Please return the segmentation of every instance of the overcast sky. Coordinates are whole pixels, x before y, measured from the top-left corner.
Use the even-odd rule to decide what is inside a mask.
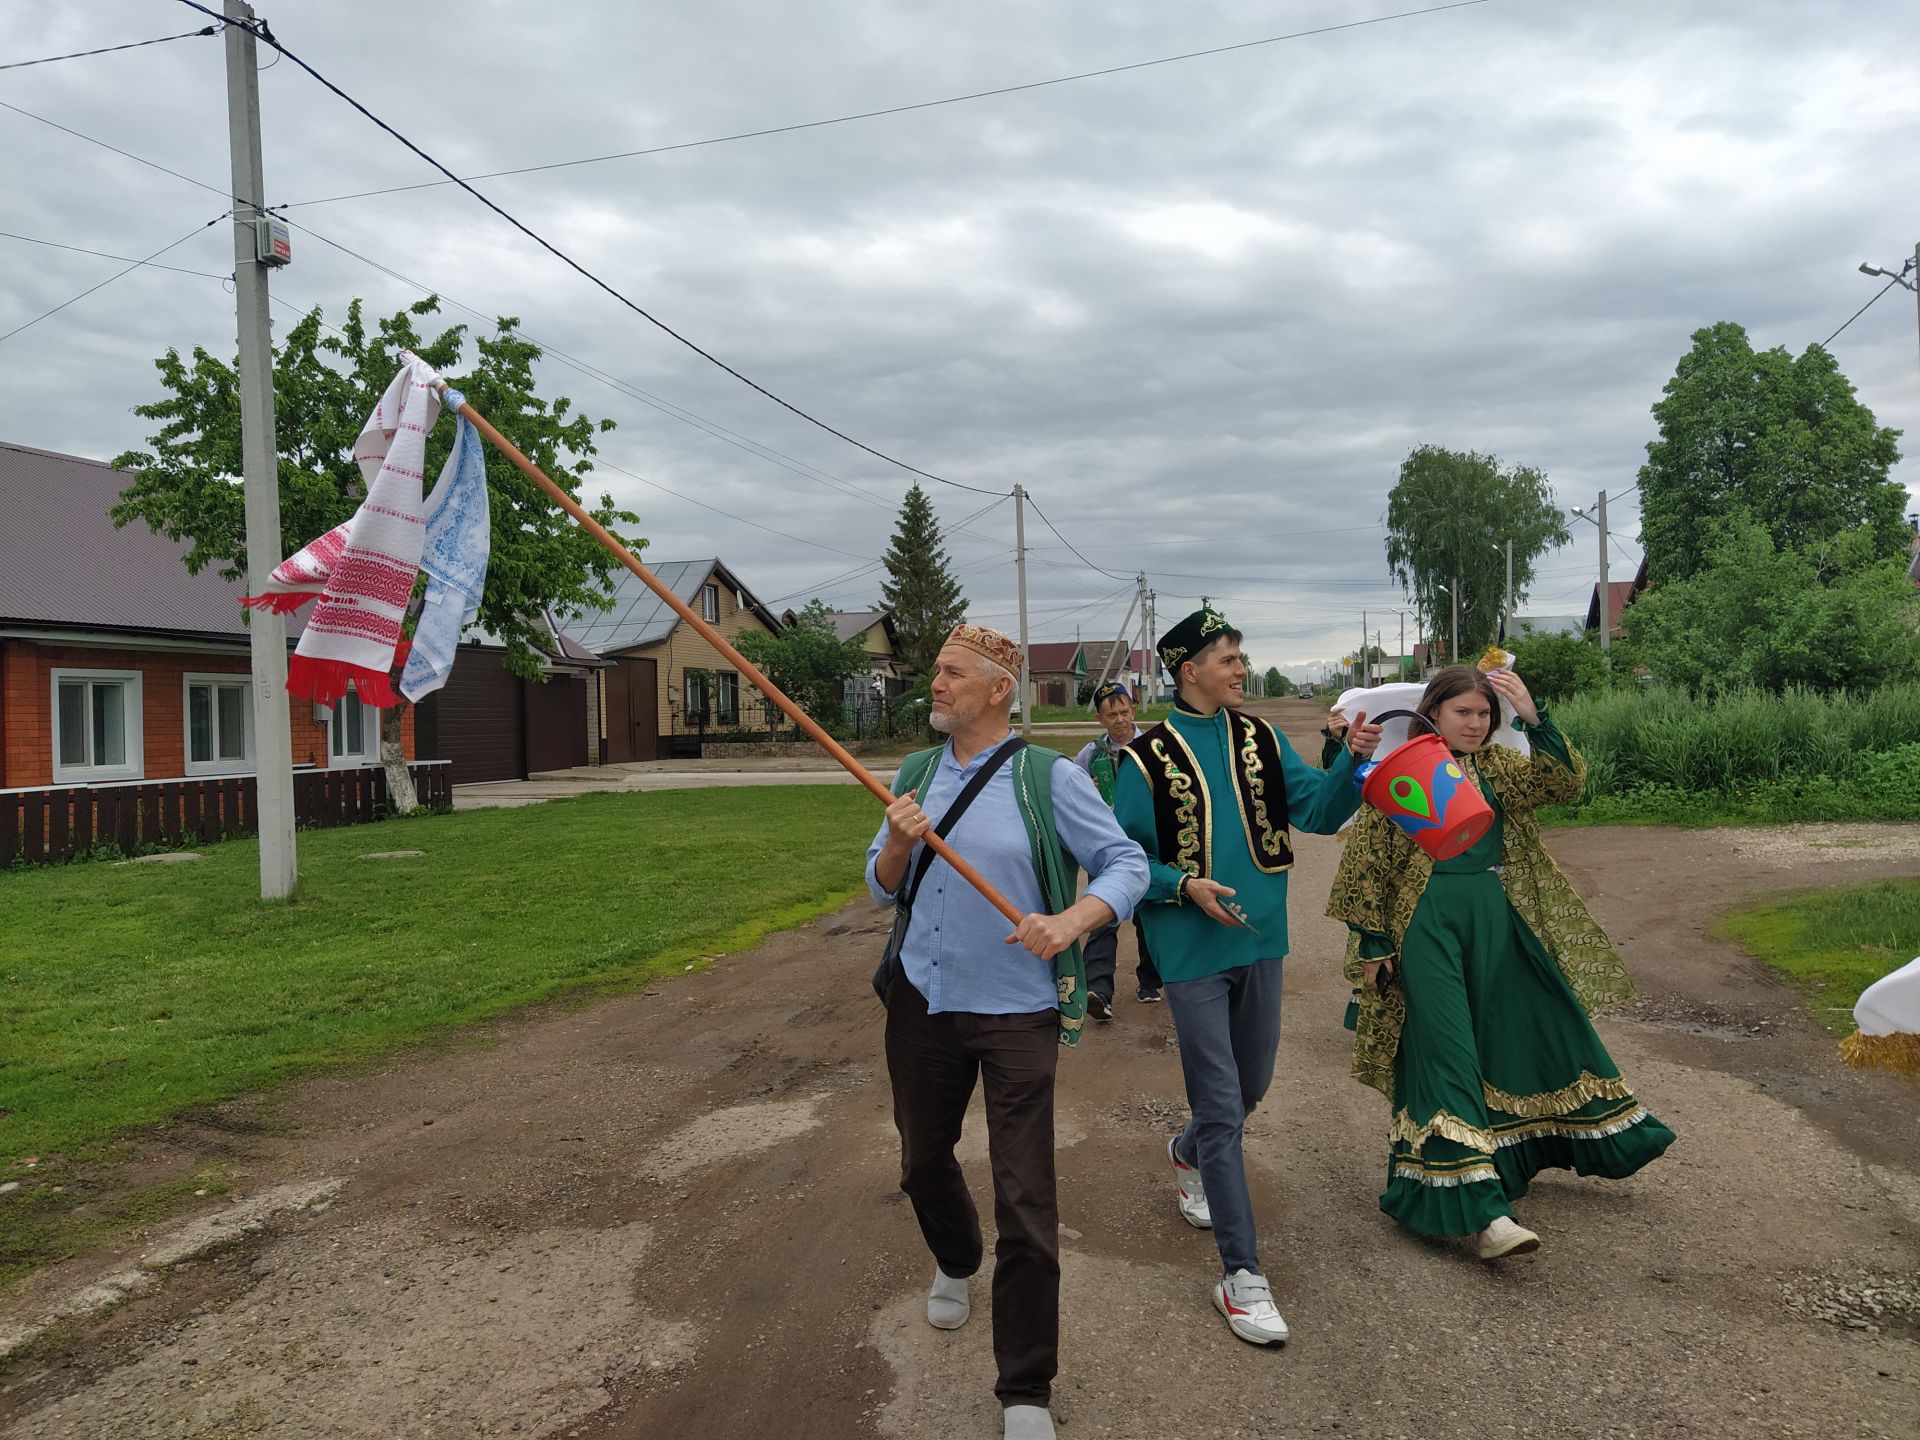
[[[670,325],[801,409],[915,466],[991,492],[1019,485],[1102,574],[1080,563],[1029,510],[1031,638],[1111,637],[1144,568],[1166,627],[1206,592],[1244,629],[1258,662],[1300,666],[1351,649],[1365,606],[1393,651],[1403,600],[1386,574],[1380,520],[1401,459],[1419,443],[1478,449],[1545,470],[1568,507],[1633,485],[1661,389],[1697,327],[1727,319],[1794,353],[1823,340],[1880,288],[1857,264],[1897,265],[1920,237],[1920,71],[1908,4],[1803,0],[1490,2],[904,114],[481,182],[479,188]],[[471,3],[427,9],[344,0],[259,7],[288,48],[463,176],[679,143],[931,100],[1392,14],[1399,3],[1078,3],[706,0],[698,5]],[[540,384],[620,426],[602,441],[600,482],[640,515],[654,561],[718,555],[767,603],[874,604],[877,561],[911,477],[800,421],[644,323],[452,187],[304,204],[437,178],[425,165],[286,60],[261,73],[268,203],[294,202],[296,263],[273,276],[278,326],[315,304],[336,320],[354,296],[387,313],[420,293],[315,234],[488,315],[516,314],[530,337],[622,383],[548,361]],[[0,439],[103,459],[146,440],[134,407],[160,394],[151,361],[168,346],[232,355],[231,237],[218,195],[40,123],[51,121],[223,190],[228,172],[223,42],[200,38],[0,74],[0,230],[0,306],[3,333],[125,268],[31,240],[138,258],[198,230],[160,260],[204,276],[139,269],[0,344]],[[0,64],[192,30],[204,21],[168,0],[0,8]],[[1832,342],[1841,365],[1882,423],[1920,434],[1920,362],[1913,297],[1897,288]],[[975,619],[1014,629],[1013,507],[985,495],[930,485]],[[1573,548],[1546,557],[1523,615],[1584,611],[1595,568],[1594,531],[1578,525]],[[1639,560],[1631,498],[1613,508],[1616,576]],[[777,462],[708,433],[718,427],[784,457]],[[636,389],[698,418],[706,430],[635,398]]]

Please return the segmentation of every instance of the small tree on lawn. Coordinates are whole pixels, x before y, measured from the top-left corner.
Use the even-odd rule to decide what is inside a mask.
[[[742,654],[765,674],[771,682],[801,706],[811,718],[830,730],[839,728],[842,720],[844,682],[869,667],[868,656],[858,640],[842,642],[836,636],[830,608],[817,598],[809,602],[792,623],[776,633],[748,632],[735,641]]]
[[[367,328],[356,298],[336,335],[328,332],[318,307],[292,325],[274,354],[274,377],[283,557],[351,517],[366,492],[352,449],[358,432],[398,368],[400,351],[408,348],[446,374],[460,367],[467,327],[457,325],[423,341],[414,321],[438,312],[438,300],[430,297]],[[240,415],[236,368],[196,346],[190,363],[172,348],[154,362],[168,396],[135,408],[135,413],[161,423],[145,450],[127,451],[112,462],[131,478],[111,514],[116,526],[142,520],[155,532],[190,543],[184,560],[191,574],[211,566],[237,587],[247,574]],[[493,448],[486,449],[492,523],[490,562],[478,622],[506,643],[510,667],[528,679],[541,677],[542,649],[550,641],[542,611],[576,612],[611,604],[609,577],[619,563]],[[573,413],[570,399],[539,399],[531,370],[540,350],[517,333],[517,319],[501,318],[492,336],[475,336],[476,361],[456,383],[470,401],[548,475],[575,497],[592,469],[593,437],[614,427]],[[393,809],[406,814],[418,805],[400,745],[405,702],[382,713],[381,746]],[[445,422],[428,437],[428,476],[436,476],[453,442],[454,426]],[[638,522],[604,494],[592,512],[603,525]],[[424,585],[415,586],[414,616]]]
[[[1265,695],[1270,698],[1289,696],[1294,693],[1294,687],[1276,667],[1269,667],[1265,674]]]
[[[882,606],[892,614],[899,640],[899,653],[911,669],[922,676],[931,676],[940,646],[955,625],[964,618],[966,606],[960,583],[952,574],[932,504],[917,482],[907,493],[884,561],[889,579],[882,584]]]

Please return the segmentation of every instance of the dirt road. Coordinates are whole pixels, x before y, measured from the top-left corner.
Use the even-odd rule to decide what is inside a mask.
[[[519,1016],[442,1052],[298,1088],[266,1114],[241,1104],[178,1131],[143,1162],[151,1175],[225,1156],[255,1192],[287,1180],[342,1182],[335,1198],[171,1275],[152,1293],[40,1342],[0,1368],[0,1430],[49,1440],[533,1436],[997,1437],[985,1276],[964,1330],[934,1332],[921,1312],[929,1265],[901,1196],[879,1048],[881,1013],[867,986],[883,923],[863,905],[639,995]],[[1062,1061],[1059,1103],[1064,1275],[1062,1372],[1053,1406],[1064,1437],[1911,1437],[1920,1432],[1920,1089],[1888,1077],[1853,1074],[1771,979],[1702,931],[1708,918],[1746,893],[1920,871],[1920,826],[1784,832],[1579,831],[1554,834],[1552,847],[1622,946],[1644,995],[1601,1031],[1641,1096],[1681,1137],[1659,1165],[1619,1185],[1544,1176],[1519,1212],[1546,1240],[1540,1255],[1494,1267],[1399,1232],[1374,1206],[1384,1171],[1384,1102],[1347,1079],[1336,928],[1319,917],[1337,845],[1301,838],[1279,1076],[1247,1143],[1263,1254],[1295,1339],[1276,1353],[1234,1341],[1207,1303],[1215,1251],[1176,1216],[1163,1146],[1184,1113],[1168,1015],[1131,1001]],[[3,1320],[126,1262],[111,1255],[60,1267],[0,1301]],[[977,1183],[986,1180],[978,1119],[964,1142]],[[1275,706],[1291,730],[1317,712],[1298,703]]]

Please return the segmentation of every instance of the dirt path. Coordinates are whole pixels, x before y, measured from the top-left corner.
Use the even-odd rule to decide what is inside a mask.
[[[0,1430],[50,1439],[543,1436],[997,1437],[985,1279],[966,1329],[935,1333],[920,1313],[928,1263],[900,1195],[869,972],[882,936],[879,916],[860,906],[641,995],[520,1016],[446,1052],[300,1088],[275,1108],[277,1137],[244,1105],[179,1130],[157,1169],[222,1153],[244,1168],[249,1193],[286,1180],[342,1180],[336,1198],[170,1276],[157,1290],[0,1365]],[[1272,1099],[1251,1124],[1248,1152],[1267,1265],[1295,1339],[1277,1354],[1233,1341],[1207,1304],[1214,1250],[1174,1212],[1162,1146],[1184,1112],[1167,1012],[1132,1002],[1062,1062],[1059,1129],[1064,1271],[1062,1374],[1054,1406],[1064,1436],[1659,1437],[1898,1436],[1920,1433],[1920,1147],[1914,1086],[1849,1070],[1778,986],[1701,927],[1744,894],[1920,871],[1920,826],[1799,832],[1559,832],[1551,845],[1625,951],[1644,996],[1601,1030],[1643,1098],[1681,1137],[1662,1163],[1620,1185],[1545,1176],[1520,1212],[1547,1240],[1540,1255],[1496,1268],[1399,1233],[1374,1207],[1383,1170],[1384,1103],[1347,1079],[1336,928],[1319,917],[1336,844],[1302,838],[1284,1036]],[[0,1320],[126,1262],[110,1255],[63,1267],[0,1301]],[[973,1123],[968,1169],[984,1181],[984,1141]],[[1316,711],[1276,706],[1290,727]]]

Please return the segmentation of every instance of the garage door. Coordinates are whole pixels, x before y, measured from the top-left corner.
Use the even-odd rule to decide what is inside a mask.
[[[451,761],[454,785],[524,778],[527,772],[524,716],[521,680],[506,668],[502,652],[463,648],[445,687],[432,698],[435,710],[434,739],[439,758]]]

